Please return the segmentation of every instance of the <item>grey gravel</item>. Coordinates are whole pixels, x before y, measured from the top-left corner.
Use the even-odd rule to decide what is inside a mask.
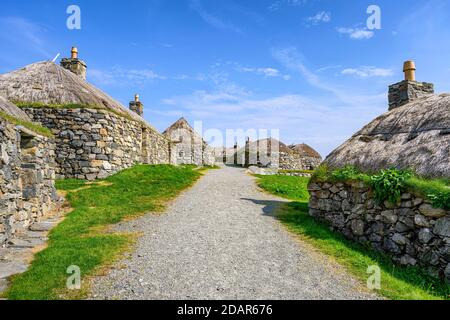
[[[211,170],[195,185],[172,202],[165,213],[161,215],[148,214],[136,220],[118,225],[116,229],[122,231],[143,232],[133,253],[120,262],[105,276],[93,279],[91,299],[257,299],[378,299],[338,265],[310,247],[294,238],[273,216],[274,211],[284,200],[259,191],[253,178],[240,168],[226,167],[220,170]]]

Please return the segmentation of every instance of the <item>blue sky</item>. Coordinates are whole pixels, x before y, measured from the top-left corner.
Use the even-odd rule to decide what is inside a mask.
[[[367,122],[387,110],[387,86],[402,79],[402,62],[409,59],[417,61],[417,80],[435,82],[437,92],[450,92],[450,2],[443,0],[416,1],[308,0],[138,0],[119,1],[99,0],[70,1],[56,0],[2,0],[0,15],[0,73],[11,71],[34,62],[52,59],[59,53],[68,57],[71,45],[79,47],[80,57],[88,63],[88,80],[127,106],[134,93],[139,93],[145,106],[145,118],[157,128],[163,130],[182,115],[192,122],[202,120],[204,129],[280,129],[281,140],[286,143],[308,143],[325,156]],[[382,30],[367,30],[367,7],[373,3],[381,8]],[[68,30],[66,8],[73,3],[81,8],[81,30]]]

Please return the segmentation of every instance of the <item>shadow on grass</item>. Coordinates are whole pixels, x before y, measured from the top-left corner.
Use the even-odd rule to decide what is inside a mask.
[[[273,217],[279,220],[292,232],[299,236],[299,238],[311,244],[322,252],[332,257],[362,282],[366,283],[369,276],[367,270],[369,266],[378,266],[381,270],[381,288],[378,293],[390,299],[405,300],[417,300],[450,299],[450,286],[439,280],[428,275],[418,267],[404,267],[394,264],[389,257],[367,246],[348,240],[340,234],[331,230],[326,224],[317,221],[308,214],[308,205],[307,201],[286,203],[281,201],[269,201],[250,199],[242,199],[263,206],[262,210],[264,215]]]

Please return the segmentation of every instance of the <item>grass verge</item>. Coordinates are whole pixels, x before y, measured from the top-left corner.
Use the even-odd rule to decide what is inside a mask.
[[[307,191],[308,178],[300,177],[272,176],[257,176],[259,186],[266,191],[293,201],[280,209],[277,217],[288,229],[302,240],[312,245],[335,260],[364,284],[366,283],[368,277],[367,270],[369,266],[378,265],[381,270],[381,289],[376,292],[389,299],[398,300],[431,300],[450,299],[450,286],[443,283],[427,275],[417,267],[400,267],[392,263],[390,259],[384,255],[362,245],[347,240],[341,235],[330,230],[328,226],[314,220],[308,213],[308,205],[309,195]]]
[[[15,125],[22,126],[38,134],[49,138],[53,138],[54,137],[51,131],[51,130],[40,125],[39,124],[28,121],[21,120],[4,112],[0,111],[0,118],[2,118],[14,124]]]
[[[130,234],[107,233],[107,227],[126,219],[136,217],[145,213],[161,211],[167,201],[175,197],[183,190],[190,186],[202,175],[191,167],[182,166],[178,167],[167,165],[150,166],[146,165],[140,165],[121,172],[104,180],[93,183],[73,179],[57,181],[57,189],[67,192],[67,198],[73,210],[59,225],[52,230],[49,236],[48,247],[36,255],[35,259],[27,272],[13,277],[11,286],[4,296],[9,299],[24,300],[40,300],[59,299],[63,296],[69,296],[77,299],[86,297],[88,284],[86,279],[101,268],[110,264],[131,246],[134,236]],[[81,291],[68,293],[66,289],[66,282],[68,277],[67,270],[69,266],[78,266],[81,271],[83,282]]]

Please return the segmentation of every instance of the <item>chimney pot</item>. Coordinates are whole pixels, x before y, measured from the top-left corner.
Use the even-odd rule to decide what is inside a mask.
[[[135,94],[134,99],[133,101],[130,101],[129,106],[130,110],[134,112],[140,116],[143,117],[143,110],[144,106],[143,105],[140,101],[140,97],[139,94]]]
[[[71,59],[78,59],[78,49],[76,47],[72,47],[71,52]]]
[[[403,70],[405,75],[405,80],[410,81],[414,81],[416,80],[415,75],[416,68],[415,63],[414,61],[406,61],[404,64]]]

